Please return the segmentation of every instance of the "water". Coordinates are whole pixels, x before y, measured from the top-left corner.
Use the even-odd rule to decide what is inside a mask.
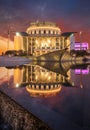
[[[64,124],[62,127],[66,129],[68,125],[69,123],[74,129],[74,126],[83,130],[89,130],[90,128],[90,67],[89,63],[81,64],[80,62],[77,66],[75,63],[66,62],[62,64],[55,62],[40,62],[38,63],[34,63],[18,66],[0,67],[0,74],[1,72],[0,79],[0,89],[8,95],[10,96],[20,104],[22,104],[25,108],[29,110],[37,116],[48,124],[54,129],[60,129],[60,125],[67,123],[66,128],[65,128]]]

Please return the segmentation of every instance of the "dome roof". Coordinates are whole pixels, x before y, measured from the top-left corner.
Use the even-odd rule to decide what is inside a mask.
[[[61,34],[61,30],[55,23],[49,22],[34,22],[36,23],[31,23],[29,28],[27,28],[26,32],[29,34],[35,35],[36,34],[51,34],[52,36],[52,34],[56,35],[60,35]]]

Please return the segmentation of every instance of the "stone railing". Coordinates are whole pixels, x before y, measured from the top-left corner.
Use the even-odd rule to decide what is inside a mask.
[[[49,128],[46,124],[36,117],[31,113],[29,112],[21,106],[18,104],[12,99],[2,92],[0,90],[0,114],[4,120],[4,121],[8,123],[12,126],[13,130],[51,130],[51,128]]]

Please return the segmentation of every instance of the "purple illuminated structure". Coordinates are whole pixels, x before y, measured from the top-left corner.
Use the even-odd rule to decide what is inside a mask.
[[[75,74],[81,74],[85,75],[89,74],[89,68],[85,69],[75,69]]]
[[[88,43],[86,42],[82,43],[78,42],[76,42],[74,48],[76,50],[87,50],[88,48]]]

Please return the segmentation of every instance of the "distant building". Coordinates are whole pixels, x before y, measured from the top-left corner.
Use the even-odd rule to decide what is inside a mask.
[[[28,34],[25,32],[16,32],[16,35],[14,37],[14,49],[18,51],[19,50],[28,51],[28,46],[27,48],[28,42]]]
[[[87,42],[82,43],[78,42],[75,42],[74,49],[75,50],[88,50],[89,48],[89,46]]]
[[[75,74],[81,74],[85,75],[89,74],[89,68],[85,68],[83,69],[75,69]]]
[[[68,47],[69,51],[72,43],[73,44],[75,42],[74,33],[72,32],[62,33],[61,35],[61,30],[55,23],[47,22],[34,22],[36,23],[32,23],[31,22],[30,27],[27,28],[26,32],[17,32],[15,36],[14,35],[14,40],[15,50],[22,50],[27,52],[27,55],[34,55],[36,56],[44,54],[50,52],[58,50],[64,49]]]

